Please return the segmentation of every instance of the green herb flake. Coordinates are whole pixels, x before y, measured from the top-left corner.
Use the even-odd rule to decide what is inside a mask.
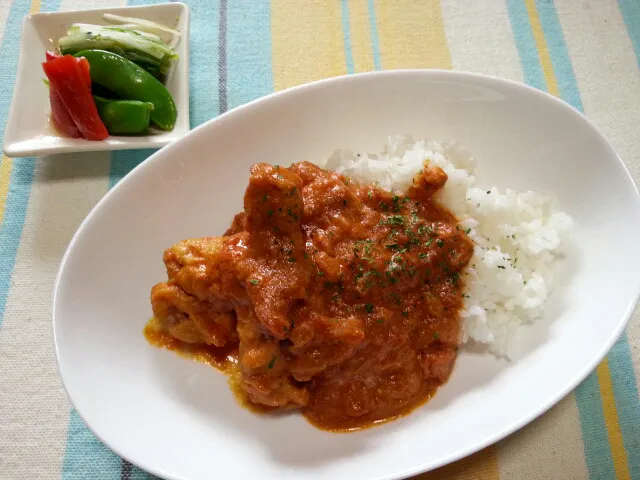
[[[268,369],[272,369],[275,365],[276,361],[276,356],[273,356],[273,357],[270,361],[268,365]]]
[[[369,303],[367,303],[364,308],[367,313],[372,313],[374,309],[374,305]]]
[[[404,225],[404,218],[400,215],[393,215],[387,219],[387,224],[391,225],[400,226]]]
[[[434,339],[437,340],[439,339],[439,335],[438,331],[436,331],[433,336]]]
[[[436,243],[439,248],[443,248],[444,246],[444,241],[442,239],[438,239],[436,242]]]
[[[296,220],[298,219],[298,215],[292,212],[291,207],[287,208],[287,214]]]
[[[250,283],[254,285],[258,285],[259,284],[259,280],[255,279],[251,279],[250,282]]]

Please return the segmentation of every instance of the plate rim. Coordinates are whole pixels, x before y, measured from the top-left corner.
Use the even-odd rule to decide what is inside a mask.
[[[163,156],[168,155],[181,142],[229,116],[248,109],[259,103],[265,103],[279,97],[294,95],[299,91],[323,87],[338,82],[356,82],[363,77],[426,76],[441,77],[447,80],[461,77],[465,79],[495,82],[508,86],[523,89],[532,94],[551,101],[561,108],[567,109],[577,115],[595,135],[599,137],[615,157],[630,184],[636,207],[640,210],[640,191],[625,163],[607,138],[593,122],[582,112],[563,100],[550,94],[520,82],[491,75],[466,71],[435,69],[397,69],[344,75],[322,79],[299,85],[258,98],[221,114],[192,129],[186,136],[154,153],[134,168],[103,196],[84,219],[73,236],[62,258],[54,281],[52,301],[52,318],[53,338],[56,361],[63,386],[71,404],[76,409],[75,403],[67,387],[64,376],[58,346],[56,322],[57,297],[59,284],[66,270],[66,264],[69,256],[80,236],[96,213],[117,190],[125,187],[139,170],[143,170]],[[590,363],[583,366],[573,378],[544,404],[532,412],[473,445],[453,451],[450,455],[433,462],[428,462],[390,474],[374,477],[370,480],[397,480],[433,470],[459,460],[475,453],[503,439],[522,428],[548,411],[575,389],[600,363],[623,333],[640,299],[640,278],[635,287],[635,295],[629,299],[620,321],[600,350]],[[106,440],[89,424],[80,410],[75,410],[89,429],[99,440],[119,456],[149,473],[171,480],[190,480],[185,477],[169,473],[150,465],[143,464],[129,458],[126,453]]]

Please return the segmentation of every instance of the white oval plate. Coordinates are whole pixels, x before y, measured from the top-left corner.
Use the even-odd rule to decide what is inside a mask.
[[[550,96],[517,83],[471,74],[441,71],[393,71],[336,78],[299,87],[255,101],[207,123],[152,156],[132,172],[101,201],[78,230],[62,262],[56,283],[53,309],[56,346],[61,375],[72,402],[92,431],[119,455],[155,474],[173,479],[248,478],[273,479],[395,479],[438,467],[489,445],[531,421],[561,399],[595,367],[622,332],[640,291],[640,255],[635,239],[640,238],[640,202],[636,188],[619,157],[592,124],[570,106]],[[151,286],[165,277],[162,250],[184,238],[221,234],[241,207],[250,165],[261,160],[285,165],[295,161],[325,159],[336,147],[378,151],[388,135],[410,133],[416,138],[457,139],[476,156],[485,183],[549,193],[575,220],[574,245],[559,267],[558,280],[544,319],[520,331],[512,363],[462,351],[451,379],[429,403],[408,416],[380,427],[349,434],[333,434],[312,428],[300,415],[257,416],[237,406],[224,376],[211,368],[148,345],[141,332],[151,314],[149,296]]]

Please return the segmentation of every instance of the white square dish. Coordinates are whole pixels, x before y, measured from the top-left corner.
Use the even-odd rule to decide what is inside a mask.
[[[153,148],[159,148],[182,137],[190,130],[189,119],[189,8],[183,3],[166,3],[148,6],[114,8],[35,14],[26,16],[23,22],[20,52],[14,92],[6,128],[3,147],[5,155],[13,157],[71,152]],[[75,22],[102,24],[107,23],[103,18],[104,12],[150,20],[176,28],[183,34],[176,48],[178,59],[168,77],[165,85],[173,97],[178,110],[178,117],[173,131],[158,131],[142,136],[109,136],[105,141],[90,141],[83,139],[62,137],[55,129],[50,120],[50,107],[47,87],[43,81],[45,77],[41,64],[45,61],[45,51],[55,49],[57,39],[65,35],[68,27]]]

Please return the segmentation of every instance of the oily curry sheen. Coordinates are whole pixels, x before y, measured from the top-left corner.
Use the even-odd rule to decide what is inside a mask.
[[[184,240],[165,251],[164,258],[169,280],[152,288],[151,300],[158,330],[167,338],[179,339],[179,343],[155,342],[176,349],[210,349],[210,358],[221,358],[214,351],[237,352],[238,385],[250,403],[269,408],[300,408],[312,423],[325,429],[346,430],[361,428],[405,414],[428,399],[449,376],[456,359],[460,332],[458,312],[462,304],[462,271],[472,255],[473,245],[452,214],[433,200],[433,194],[447,182],[446,172],[432,165],[417,174],[411,188],[401,197],[373,186],[355,185],[343,176],[308,163],[297,163],[288,168],[259,164],[252,167],[243,209],[224,236]]]

